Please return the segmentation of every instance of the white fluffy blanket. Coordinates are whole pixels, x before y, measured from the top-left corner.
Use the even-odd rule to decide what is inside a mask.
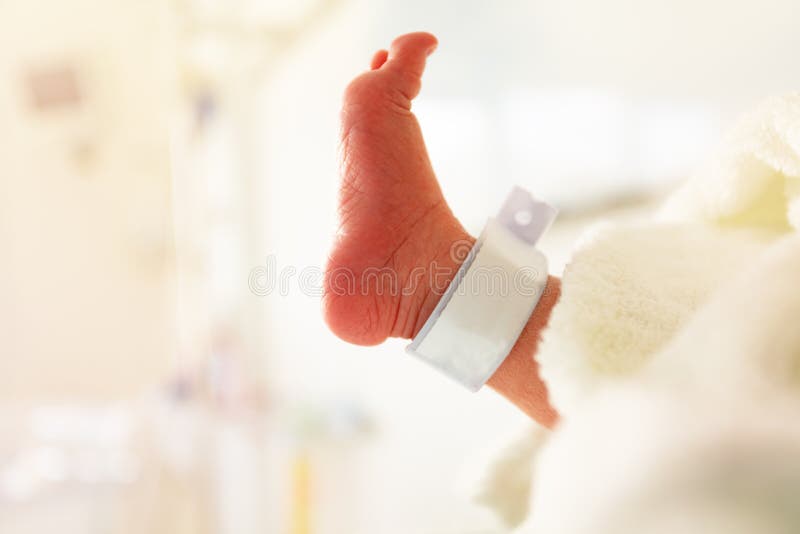
[[[767,101],[737,126],[718,155],[669,199],[663,210],[645,225],[599,229],[584,240],[563,274],[562,298],[554,311],[537,358],[563,423],[546,438],[538,430],[512,446],[491,470],[479,492],[479,500],[494,507],[507,523],[526,533],[687,533],[800,532],[800,259],[800,93]],[[533,475],[520,478],[520,469]]]

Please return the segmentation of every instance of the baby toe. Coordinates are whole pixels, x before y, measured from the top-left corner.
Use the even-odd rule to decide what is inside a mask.
[[[392,42],[384,68],[395,75],[397,88],[410,100],[418,95],[421,85],[421,78],[424,70],[427,57],[434,51],[437,45],[437,40],[433,35],[423,32],[417,32],[403,35],[397,38]]]

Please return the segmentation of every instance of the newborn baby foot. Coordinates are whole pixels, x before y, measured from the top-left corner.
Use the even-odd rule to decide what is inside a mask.
[[[453,215],[444,199],[431,166],[418,122],[411,111],[411,102],[419,92],[426,58],[436,47],[436,39],[428,33],[411,33],[395,39],[388,52],[383,49],[375,54],[369,71],[356,78],[346,89],[342,113],[341,150],[340,229],[330,255],[325,277],[324,316],[333,332],[346,341],[362,345],[377,345],[389,337],[412,338],[418,331],[440,298],[474,239],[470,237]]]

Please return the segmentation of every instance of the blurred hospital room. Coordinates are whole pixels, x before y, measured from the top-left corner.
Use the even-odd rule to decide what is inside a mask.
[[[4,534],[264,534],[495,534],[508,528],[473,498],[481,468],[497,446],[529,423],[525,415],[491,390],[470,395],[404,353],[407,340],[393,339],[371,349],[344,344],[330,332],[319,314],[324,264],[337,223],[339,108],[350,79],[368,68],[371,54],[407,31],[434,32],[439,42],[414,105],[442,191],[468,231],[476,235],[515,183],[558,206],[562,214],[543,240],[553,273],[561,271],[584,228],[599,221],[630,221],[645,215],[711,154],[738,117],[766,97],[800,89],[800,5],[794,0],[675,0],[670,2],[613,0],[5,0],[0,3],[0,333],[0,531]]]

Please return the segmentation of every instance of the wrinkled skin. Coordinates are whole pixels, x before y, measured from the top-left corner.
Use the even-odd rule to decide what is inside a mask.
[[[396,38],[388,51],[381,50],[373,57],[370,70],[357,77],[346,89],[342,110],[341,153],[340,228],[331,251],[325,275],[323,314],[331,330],[343,340],[360,345],[376,345],[390,337],[411,338],[418,332],[436,305],[474,241],[454,216],[444,199],[431,166],[419,125],[411,110],[411,103],[419,92],[426,59],[436,46],[436,39],[428,33],[413,33]],[[548,402],[547,388],[540,378],[538,365],[533,358],[543,329],[560,294],[560,280],[550,276],[547,288],[508,357],[489,380],[488,385],[513,402],[524,412],[546,426],[554,425],[558,416]]]
[[[437,284],[432,288],[432,265],[448,282],[460,263],[451,253],[452,244],[472,240],[451,212],[444,199],[431,166],[419,125],[411,110],[411,103],[420,91],[422,75],[427,57],[436,47],[436,39],[428,33],[412,33],[396,39],[388,51],[379,51],[372,60],[371,69],[357,77],[346,89],[342,109],[341,152],[340,229],[330,255],[325,284],[324,315],[333,332],[346,341],[361,345],[375,345],[390,337],[410,338],[419,330],[440,297]],[[391,291],[388,282],[379,287],[376,276],[365,275],[365,271],[389,268],[396,278]],[[352,282],[344,283],[345,272],[352,273]]]

